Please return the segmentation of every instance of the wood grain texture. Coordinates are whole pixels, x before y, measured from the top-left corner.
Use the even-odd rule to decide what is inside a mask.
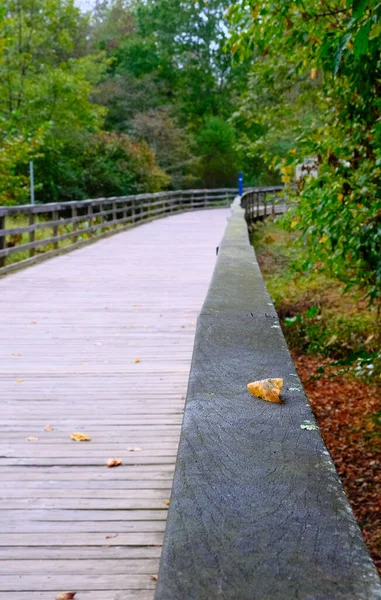
[[[206,294],[215,262],[215,249],[223,235],[229,211],[216,209],[176,215],[132,229],[0,280],[1,339],[0,356],[1,396],[0,441],[0,600],[51,600],[59,591],[76,590],[78,600],[152,600],[166,519],[196,327],[196,320]],[[70,437],[75,431],[89,434],[91,442],[74,442]],[[122,465],[111,470],[105,466],[108,458],[122,458]]]
[[[221,245],[215,272],[198,323],[191,373],[155,600],[375,600],[381,598],[379,579],[319,431],[291,358],[276,314],[248,239],[243,209],[236,205]],[[283,403],[279,404],[265,402],[250,395],[246,387],[249,382],[269,377],[282,377],[284,381]],[[313,429],[300,427],[307,422]]]

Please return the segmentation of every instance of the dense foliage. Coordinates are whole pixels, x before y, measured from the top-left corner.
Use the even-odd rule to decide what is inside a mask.
[[[319,176],[302,177],[298,187],[299,203],[290,226],[303,230],[308,260],[306,266],[329,268],[336,277],[363,288],[371,301],[381,301],[381,149],[381,104],[380,100],[381,78],[380,44],[381,32],[381,5],[375,0],[266,0],[260,3],[243,0],[232,7],[230,16],[237,29],[232,41],[232,51],[238,61],[252,55],[254,61],[250,83],[237,113],[237,118],[244,117],[250,130],[257,132],[255,136],[248,135],[244,142],[248,151],[254,155],[259,151],[272,167],[281,171],[285,183],[292,183],[295,165],[308,157],[315,161]]]
[[[229,36],[226,15],[231,0],[211,0],[207,3],[190,0],[129,1],[123,0],[97,1],[91,13],[85,14],[76,7],[73,0],[4,0],[0,5],[0,203],[23,203],[29,200],[29,160],[34,161],[37,201],[43,202],[173,188],[204,186],[235,185],[237,170],[247,163],[235,145],[236,133],[228,121],[235,109],[238,93],[246,88],[246,63],[233,68],[227,45]]]

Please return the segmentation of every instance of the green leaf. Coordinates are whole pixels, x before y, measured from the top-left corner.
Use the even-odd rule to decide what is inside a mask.
[[[308,311],[308,317],[311,318],[315,317],[317,314],[319,310],[319,307],[315,305],[316,306],[312,306]]]
[[[356,18],[360,18],[364,13],[366,9],[368,4],[368,0],[353,0],[352,3],[352,12],[354,17]]]
[[[348,43],[352,36],[352,34],[350,33],[346,33],[342,38],[336,48],[334,57],[333,66],[333,75],[335,76],[338,72],[340,65],[343,53]]]
[[[361,27],[356,35],[354,42],[354,54],[356,59],[360,58],[364,54],[368,51],[369,41],[369,37],[371,26],[371,21],[369,20]]]

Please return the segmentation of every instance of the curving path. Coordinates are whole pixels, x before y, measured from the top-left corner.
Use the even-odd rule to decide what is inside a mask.
[[[53,600],[58,592],[76,591],[75,600],[152,600],[153,595],[173,474],[198,312],[201,308],[215,264],[215,250],[223,234],[229,209],[216,209],[178,215],[152,222],[19,272],[0,280],[0,402],[0,600]],[[90,442],[72,442],[70,435],[79,431],[92,437]],[[108,458],[122,459],[121,466],[106,468]]]

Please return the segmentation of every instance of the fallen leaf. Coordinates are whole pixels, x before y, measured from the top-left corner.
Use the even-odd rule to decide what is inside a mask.
[[[17,382],[17,383],[21,383],[24,381],[22,379],[18,379]]]
[[[112,539],[117,537],[118,536],[117,532],[116,534],[110,535],[105,536],[105,539]]]
[[[133,452],[135,452],[142,451],[142,448],[138,447],[130,447],[129,446],[128,451]]]
[[[76,594],[76,592],[64,592],[56,595],[56,600],[73,600]]]
[[[110,468],[119,466],[122,462],[123,461],[119,458],[114,459],[110,458],[109,460],[108,458],[106,465]]]
[[[91,441],[91,437],[89,435],[79,432],[71,434],[71,438],[73,441],[84,442]]]
[[[168,506],[170,505],[170,500],[165,500],[164,503],[165,504]]]
[[[138,358],[134,360],[134,363],[140,363],[141,361],[142,360]]]
[[[28,436],[30,437],[24,438],[28,441],[37,441],[38,439],[38,437],[34,436]]]
[[[158,580],[158,576],[157,575],[153,575],[151,576],[152,580],[157,581]]]
[[[33,321],[35,320],[31,321],[31,324],[37,324],[37,321]]]
[[[48,424],[48,426],[47,424],[44,428],[45,431],[49,432],[54,430],[54,427],[53,426]]]
[[[85,366],[88,365],[88,362],[81,362],[81,365]]]
[[[280,403],[281,401],[279,397],[281,391],[283,386],[283,378],[269,378],[267,379],[261,380],[249,383],[247,387],[250,393],[257,397],[269,402]]]
[[[12,353],[12,356],[18,357],[21,356],[21,353]]]

